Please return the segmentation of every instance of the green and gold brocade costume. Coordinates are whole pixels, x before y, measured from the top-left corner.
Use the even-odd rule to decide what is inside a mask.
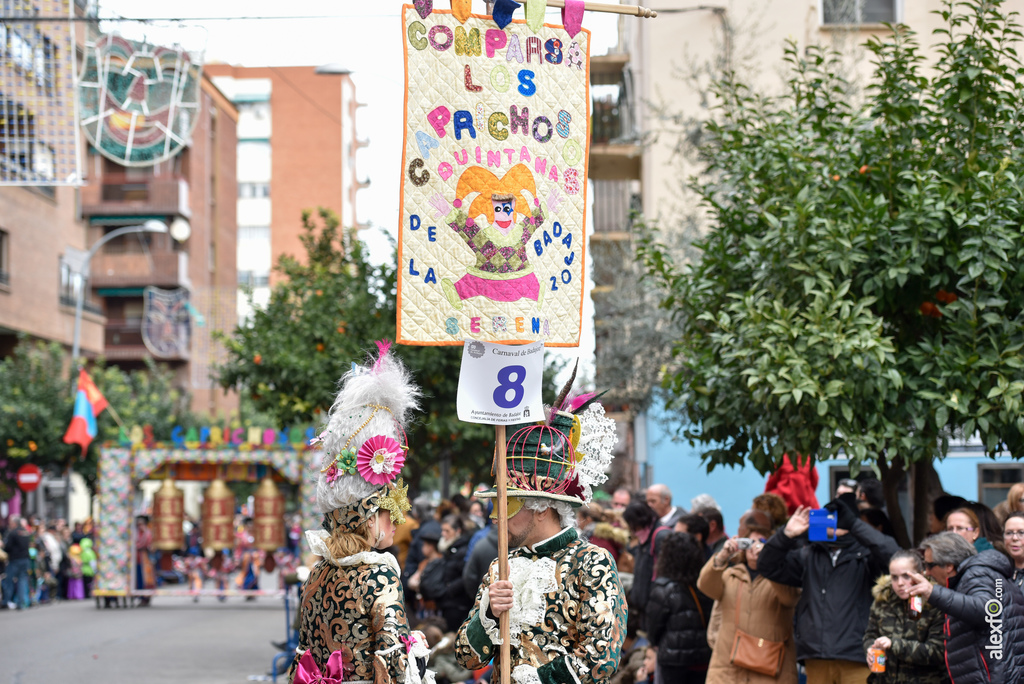
[[[531,548],[523,547],[510,552],[510,578],[514,583],[517,605],[512,609],[511,672],[521,665],[535,667],[541,684],[590,684],[607,681],[616,671],[626,630],[627,604],[614,561],[607,551],[580,539],[575,529],[571,528]],[[496,665],[491,684],[501,684],[498,663],[500,637],[495,619],[487,614],[488,586],[498,575],[496,560],[484,578],[474,608],[459,630],[456,649],[457,658],[463,667],[473,670],[486,666],[494,657]],[[520,606],[523,587],[535,597],[535,606]]]

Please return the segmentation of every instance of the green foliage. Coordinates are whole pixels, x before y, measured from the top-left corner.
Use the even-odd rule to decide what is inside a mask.
[[[1024,356],[1024,271],[1024,213],[1018,169],[1022,168],[1022,68],[1012,44],[1022,37],[1013,17],[1002,12],[1002,0],[946,3],[936,64],[924,64],[914,33],[902,26],[866,45],[875,58],[875,76],[865,107],[851,107],[852,92],[838,76],[838,56],[816,47],[787,46],[788,88],[781,97],[761,97],[730,75],[715,85],[719,106],[701,153],[707,173],[688,184],[703,199],[710,221],[697,265],[679,268],[653,234],[639,248],[647,270],[664,288],[663,302],[683,331],[675,350],[677,364],[664,382],[689,422],[686,437],[706,445],[707,466],[751,464],[761,472],[770,471],[787,451],[827,459],[844,450],[854,470],[871,462],[928,460],[944,455],[949,436],[979,434],[988,453],[1024,454]]]
[[[78,446],[64,444],[62,440],[72,414],[73,404],[70,381],[64,367],[64,355],[59,344],[30,343],[22,339],[10,357],[0,360],[0,459],[7,461],[6,467],[0,469],[0,477],[13,486],[13,474],[23,463],[32,463],[40,467],[62,472],[68,463],[81,452]]]
[[[255,310],[250,321],[240,326],[224,341],[229,353],[228,361],[217,369],[221,385],[248,396],[255,410],[272,417],[282,426],[308,422],[321,423],[336,396],[338,381],[354,362],[364,362],[375,340],[396,339],[397,272],[393,264],[375,266],[367,261],[364,245],[351,233],[340,230],[337,217],[330,210],[319,208],[316,217],[308,210],[303,213],[305,260],[282,256],[275,270],[284,277],[273,289],[267,307]],[[483,478],[489,473],[493,450],[493,427],[463,423],[457,420],[456,400],[462,351],[460,347],[395,346],[395,353],[407,364],[424,393],[422,413],[408,432],[410,446],[407,481],[416,489],[421,477],[447,459],[453,466],[453,477]],[[551,391],[549,373],[546,387]]]
[[[22,339],[10,357],[0,360],[0,460],[7,460],[7,468],[0,468],[0,483],[9,494],[13,492],[13,474],[22,463],[32,463],[55,474],[61,473],[69,465],[84,478],[91,489],[95,491],[99,448],[104,441],[118,439],[118,428],[109,411],[104,411],[97,419],[98,435],[84,456],[79,446],[64,444],[63,438],[72,417],[76,384],[70,379],[64,352],[58,343],[33,343]],[[127,425],[153,425],[155,435],[169,435],[172,426],[182,421],[195,423],[195,418],[188,413],[188,397],[175,389],[173,372],[148,360],[148,370],[126,372],[101,360],[89,371],[98,388]]]

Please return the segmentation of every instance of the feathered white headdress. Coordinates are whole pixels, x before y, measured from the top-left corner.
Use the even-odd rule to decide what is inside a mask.
[[[353,508],[352,524],[383,506],[390,509],[396,502],[382,500],[395,491],[395,481],[404,463],[408,446],[405,428],[410,412],[418,408],[418,400],[421,394],[404,365],[390,353],[390,341],[378,342],[378,357],[366,366],[353,365],[353,369],[342,377],[340,390],[330,410],[325,428],[313,442],[321,446],[316,456],[315,467],[318,472],[316,489],[317,507],[325,515],[337,509]]]

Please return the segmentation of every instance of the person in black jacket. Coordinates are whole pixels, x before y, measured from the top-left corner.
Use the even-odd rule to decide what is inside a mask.
[[[629,610],[642,615],[647,604],[656,561],[663,541],[673,530],[668,527],[660,526],[656,512],[644,502],[635,502],[628,505],[623,514],[623,518],[638,543],[628,549],[634,558],[633,584],[628,596]]]
[[[474,599],[467,594],[463,578],[463,571],[466,560],[466,550],[475,530],[467,531],[465,523],[458,514],[450,514],[441,521],[442,538],[438,545],[443,557],[429,563],[422,572],[420,584],[420,592],[425,599],[433,601],[446,622],[448,632],[457,632],[473,607]]]
[[[4,541],[4,546],[8,556],[8,562],[6,582],[8,587],[6,592],[9,609],[21,609],[28,608],[30,604],[29,572],[31,565],[30,551],[32,544],[31,533],[27,526],[24,518],[12,517],[11,522],[11,528]]]
[[[477,595],[482,579],[489,569],[491,564],[498,557],[498,527],[495,523],[488,526],[486,535],[476,543],[469,555],[463,571],[463,580],[467,596],[473,597]]]
[[[711,655],[706,634],[708,617],[712,607],[712,600],[697,590],[696,581],[705,560],[704,549],[690,534],[673,531],[665,537],[656,566],[657,576],[652,585],[645,613],[648,638],[657,649],[657,662],[662,682],[677,684],[704,684]]]
[[[917,573],[912,574],[914,583],[909,592],[923,599],[946,614],[945,639],[945,661],[952,684],[1016,684],[1024,679],[1024,596],[1011,578],[1013,566],[1009,559],[999,551],[988,550],[978,553],[972,544],[953,532],[944,532],[929,537],[922,543],[926,572],[938,585]]]
[[[833,684],[866,681],[869,673],[865,660],[862,642],[873,600],[872,589],[877,577],[887,569],[889,560],[900,548],[892,538],[882,534],[859,519],[852,507],[838,499],[825,506],[837,514],[836,541],[810,543],[798,547],[798,539],[809,530],[809,507],[799,507],[784,529],[772,536],[761,551],[758,568],[768,580],[803,589],[796,610],[794,634],[798,660],[805,662],[808,684]]]

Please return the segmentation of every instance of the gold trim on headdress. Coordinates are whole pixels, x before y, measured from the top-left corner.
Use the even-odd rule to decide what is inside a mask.
[[[408,497],[408,485],[405,485],[403,479],[399,478],[392,487],[382,490],[383,493],[379,494],[375,500],[376,505],[380,508],[389,511],[392,522],[397,525],[405,524],[404,513],[412,509]]]

